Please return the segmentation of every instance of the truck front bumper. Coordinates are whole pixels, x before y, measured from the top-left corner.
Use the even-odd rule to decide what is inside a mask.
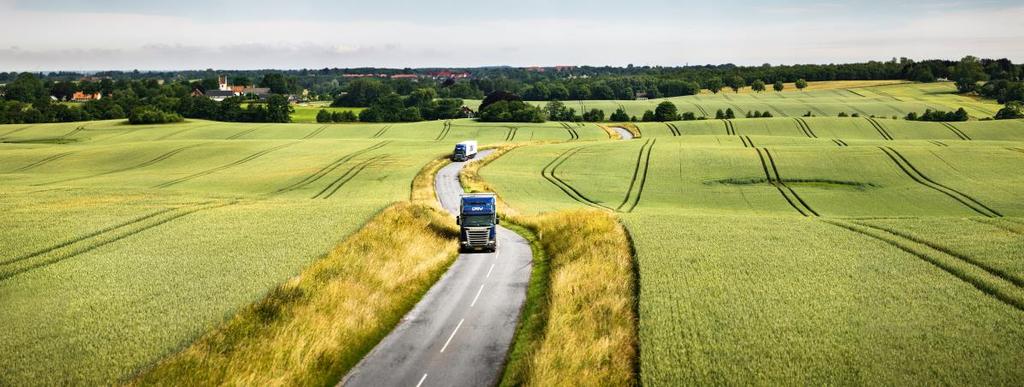
[[[489,241],[485,244],[472,244],[467,241],[461,241],[460,244],[463,250],[472,250],[477,251],[488,250],[492,250],[496,249],[497,245],[496,241]]]

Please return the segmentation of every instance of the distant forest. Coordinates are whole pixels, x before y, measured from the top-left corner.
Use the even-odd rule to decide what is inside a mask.
[[[751,85],[755,88],[782,82],[796,82],[798,86],[810,81],[903,79],[924,82],[946,79],[956,81],[960,93],[975,93],[1007,103],[1024,99],[1021,77],[1024,68],[1006,59],[980,59],[968,56],[959,61],[898,59],[845,64],[736,66],[732,64],[676,67],[644,66],[609,67],[571,66],[519,68],[509,67],[393,69],[375,68],[276,70],[219,70],[147,72],[130,71],[22,73],[0,72],[0,93],[4,94],[0,110],[0,123],[25,123],[120,118],[129,116],[134,109],[145,107],[147,113],[157,110],[186,117],[234,121],[287,122],[287,110],[278,99],[259,101],[258,110],[250,111],[242,98],[231,98],[214,104],[198,94],[218,88],[217,76],[226,75],[233,85],[264,87],[279,95],[299,95],[310,100],[332,101],[332,106],[369,107],[365,121],[389,120],[400,116],[406,121],[446,118],[458,113],[449,108],[458,99],[481,99],[496,92],[508,93],[532,101],[653,98],[691,95],[706,89],[716,92]],[[81,108],[51,103],[69,99],[77,91],[105,94],[105,99],[83,103]],[[424,103],[425,97],[437,99],[442,106]]]

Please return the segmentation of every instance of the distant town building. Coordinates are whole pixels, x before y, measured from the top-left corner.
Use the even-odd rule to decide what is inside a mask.
[[[80,102],[96,100],[100,100],[102,97],[102,93],[98,92],[91,94],[85,93],[80,91],[76,91],[72,96],[71,100]]]
[[[418,79],[419,76],[415,74],[395,74],[390,76],[391,79]]]

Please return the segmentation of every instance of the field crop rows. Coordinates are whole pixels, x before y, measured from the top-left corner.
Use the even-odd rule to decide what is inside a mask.
[[[98,384],[120,381],[187,343],[304,268],[391,203],[408,198],[411,178],[428,162],[449,151],[455,142],[473,138],[484,144],[524,140],[568,140],[567,130],[558,123],[519,125],[510,139],[508,126],[459,121],[404,124],[262,124],[198,122],[151,126],[129,126],[117,121],[64,124],[1,126],[0,187],[4,251],[0,256],[0,342],[0,385],[30,380],[45,384],[71,383]],[[594,125],[574,126],[573,131],[580,139],[606,139],[608,133]],[[435,142],[442,130],[447,136]]]
[[[643,137],[630,142],[587,145],[557,144],[519,148],[483,168],[480,173],[517,211],[529,213],[590,206],[618,212],[634,240],[639,267],[641,373],[644,385],[714,384],[903,384],[908,383],[1003,384],[1024,378],[1020,364],[1024,359],[1024,204],[1019,199],[1024,192],[1023,121],[996,121],[947,124],[860,118],[785,118],[719,120],[638,124]],[[639,183],[643,190],[632,211],[616,211]],[[646,181],[637,180],[635,162],[641,154]],[[642,153],[656,139],[656,151]],[[558,183],[538,177],[557,177]]]
[[[865,117],[869,116],[902,118],[911,112],[923,113],[926,109],[950,111],[963,107],[975,118],[992,117],[1001,106],[992,101],[985,101],[955,94],[955,88],[951,82],[941,82],[930,84],[920,84],[900,82],[833,82],[833,85],[822,85],[802,91],[797,91],[791,87],[785,92],[735,93],[729,88],[718,93],[644,100],[591,100],[579,101],[579,107],[602,109],[607,115],[622,107],[630,116],[642,117],[645,110],[654,110],[661,101],[672,101],[680,112],[692,112],[699,116],[713,118],[717,110],[732,109],[739,118],[751,111],[771,112],[775,117],[801,117],[809,112],[815,116],[826,117],[835,117],[840,113],[851,115],[855,113]],[[481,101],[465,100],[465,106],[476,109]],[[542,107],[546,102],[530,102]]]

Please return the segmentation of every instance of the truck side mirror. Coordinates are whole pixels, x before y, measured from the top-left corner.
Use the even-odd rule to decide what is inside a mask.
[[[495,224],[500,224],[500,216],[496,216],[495,220]]]
[[[461,217],[457,215],[455,220],[457,225],[461,225]]]

